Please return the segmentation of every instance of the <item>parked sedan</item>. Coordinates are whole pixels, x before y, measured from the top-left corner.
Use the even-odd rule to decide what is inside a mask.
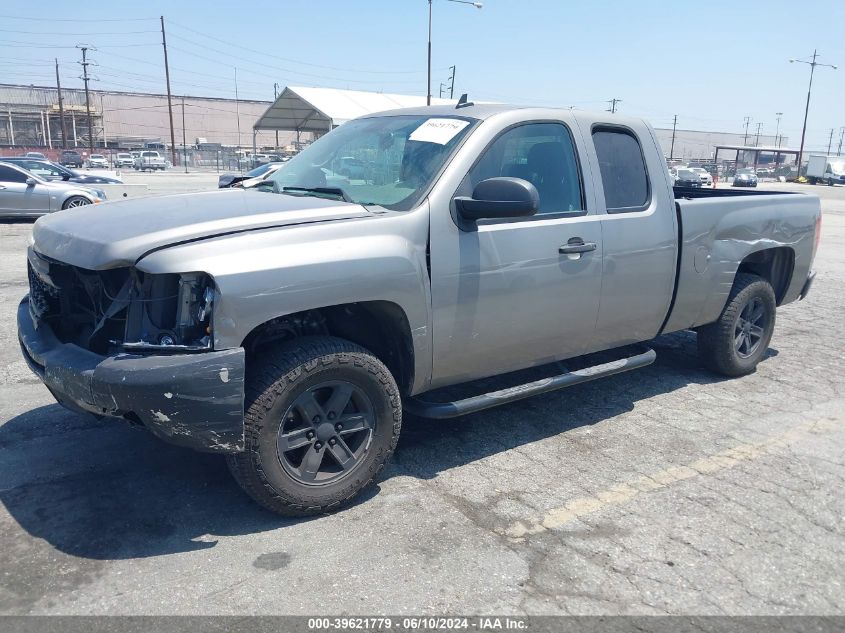
[[[758,179],[754,171],[749,169],[741,169],[736,174],[733,181],[732,186],[737,187],[757,187]]]
[[[114,159],[114,165],[116,168],[125,167],[130,167],[130,168],[134,166],[134,159],[131,153],[117,153]]]
[[[33,217],[56,211],[106,201],[106,195],[102,190],[84,187],[74,183],[50,181],[41,178],[13,164],[0,163],[0,217]]]
[[[675,187],[694,188],[701,188],[702,184],[700,176],[697,172],[687,169],[680,169],[676,171],[677,176],[674,185]]]
[[[80,173],[58,164],[43,160],[28,159],[23,157],[0,157],[0,162],[15,164],[46,180],[60,180],[87,185],[94,184],[123,184],[120,179],[97,175]]]
[[[42,153],[38,152],[27,152],[24,156],[24,157],[37,159],[46,160],[46,156]]]
[[[704,168],[696,167],[689,170],[698,174],[703,187],[712,187],[713,183],[712,175]]]
[[[244,174],[234,174],[228,173],[220,175],[218,179],[218,188],[236,188],[240,187],[247,188],[254,186],[259,182],[267,178],[277,170],[284,165],[283,161],[278,163],[268,163],[255,168]]]
[[[108,160],[104,155],[100,154],[92,154],[88,160],[88,164],[89,168],[99,168],[108,169]]]

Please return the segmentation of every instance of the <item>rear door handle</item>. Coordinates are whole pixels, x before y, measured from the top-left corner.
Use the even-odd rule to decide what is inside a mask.
[[[582,238],[576,238],[571,238],[566,244],[559,247],[559,254],[580,254],[596,250],[597,246],[596,242],[584,242]]]

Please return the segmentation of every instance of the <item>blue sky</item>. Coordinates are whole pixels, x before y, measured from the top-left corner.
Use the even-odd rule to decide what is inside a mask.
[[[808,148],[826,148],[829,130],[834,127],[834,151],[845,117],[845,4],[839,2],[734,1],[650,2],[539,0],[484,0],[483,10],[443,0],[434,0],[433,57],[433,93],[447,80],[450,65],[457,65],[455,93],[468,92],[472,98],[521,103],[605,109],[610,98],[620,98],[619,112],[644,117],[658,127],[670,126],[675,113],[680,128],[743,132],[743,117],[751,116],[751,134],[762,121],[762,133],[775,133],[775,112],[783,112],[780,130],[798,145],[810,67],[787,62],[790,57],[807,58],[817,47],[823,62],[840,64],[840,70],[816,69],[807,138]],[[94,87],[161,92],[164,88],[158,16],[165,15],[174,93],[234,97],[234,67],[238,68],[240,97],[272,99],[274,84],[323,86],[425,95],[427,16],[427,0],[294,0],[250,3],[147,0],[143,3],[42,1],[38,3],[5,0],[0,7],[0,82],[54,85],[53,57],[59,57],[65,85],[80,87],[77,43],[97,46]]]

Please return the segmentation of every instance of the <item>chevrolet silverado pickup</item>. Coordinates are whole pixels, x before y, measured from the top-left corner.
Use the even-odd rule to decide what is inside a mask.
[[[36,221],[28,254],[29,290],[16,316],[23,355],[60,404],[73,410],[128,420],[177,445],[225,454],[233,476],[253,499],[279,514],[313,514],[341,507],[375,479],[396,447],[404,412],[431,418],[454,417],[648,365],[656,355],[645,343],[663,333],[694,329],[704,366],[727,377],[749,374],[765,356],[775,327],[776,307],[804,298],[810,288],[821,220],[819,198],[802,194],[673,187],[656,135],[645,121],[609,114],[461,102],[457,105],[398,110],[349,121],[310,145],[259,187],[119,201],[55,213]],[[472,391],[485,377],[508,374],[502,381],[541,370],[547,374],[484,393]],[[465,398],[442,395],[464,389]],[[360,168],[348,171],[350,156]]]
[[[141,151],[138,157],[135,158],[134,163],[134,169],[142,171],[150,170],[151,171],[160,170],[164,171],[166,168],[166,162],[165,160],[158,151]]]

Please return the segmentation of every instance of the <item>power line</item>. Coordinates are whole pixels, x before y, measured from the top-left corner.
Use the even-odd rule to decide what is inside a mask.
[[[83,22],[87,23],[108,22],[121,22],[144,21],[149,21],[156,20],[156,18],[125,18],[103,19],[80,18],[76,19],[68,18],[56,18],[51,16],[49,19],[50,22]],[[45,18],[41,17],[24,17],[18,16],[0,15],[0,18],[7,19],[33,21],[43,22]]]
[[[63,48],[77,48],[73,45],[41,44],[38,43],[13,40],[7,40],[3,41],[0,41],[0,45],[23,48],[44,48],[48,49]],[[100,48],[125,48],[149,46],[156,45],[152,43],[132,43],[128,44],[120,44],[103,46]]]
[[[372,80],[350,79],[346,77],[336,77],[319,74],[304,72],[276,66],[272,69],[285,74],[300,75],[304,77],[341,82],[347,84],[416,84],[419,82],[410,80],[406,81],[399,81],[391,80],[387,82],[383,80]],[[219,52],[223,59],[229,58],[246,62],[257,67],[262,66],[261,62],[238,55],[225,52]],[[170,48],[195,57],[218,64],[220,63],[220,58],[213,59],[173,45],[171,43]],[[205,47],[198,43],[175,34],[171,34],[171,36],[183,41],[204,49]],[[267,75],[267,68],[265,66],[259,74]],[[234,67],[231,63],[226,65]],[[239,69],[242,64],[238,64]]]
[[[275,55],[233,43],[231,41],[218,38],[196,30],[171,20],[170,24],[231,47],[254,53],[262,56],[311,67],[346,72],[353,72],[371,74],[420,74],[425,71],[417,70],[401,70],[389,71],[367,70],[339,67],[317,64]],[[173,35],[187,41],[191,41],[177,35]],[[195,42],[191,42],[197,45],[204,46]]]
[[[71,33],[65,32],[26,31],[16,29],[0,29],[0,32],[5,32],[21,34],[46,35],[65,35],[71,37],[84,36],[119,35],[132,35],[137,34],[158,33],[154,30],[128,31],[106,32],[107,31],[87,32],[75,32]]]

